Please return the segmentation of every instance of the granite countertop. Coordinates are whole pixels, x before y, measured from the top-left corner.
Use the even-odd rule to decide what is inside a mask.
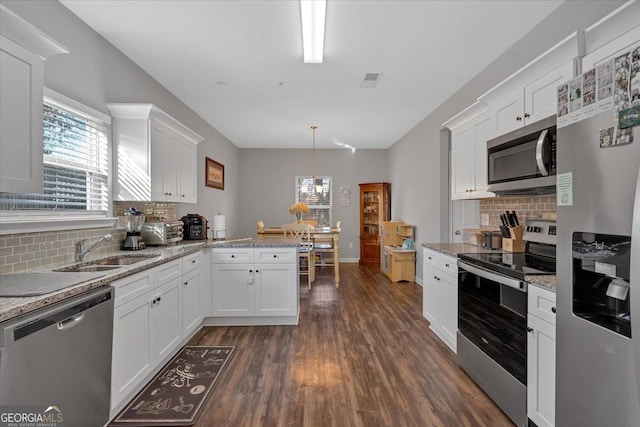
[[[526,281],[531,284],[551,291],[556,292],[557,279],[555,275],[526,275],[525,278]]]
[[[502,252],[500,249],[487,249],[469,244],[459,243],[423,243],[422,246],[451,256],[458,256],[458,254],[467,253],[479,253]],[[551,291],[556,293],[556,287],[557,281],[555,275],[526,275],[525,280],[531,284]]]
[[[462,253],[481,253],[502,252],[502,249],[488,249],[473,245],[469,244],[461,243],[423,243],[422,246],[448,255],[456,257]]]
[[[51,265],[46,267],[24,271],[24,273],[50,273],[55,270],[73,265],[84,265],[91,264],[92,260],[110,258],[125,255],[158,255],[137,263],[112,270],[104,271],[104,275],[63,289],[42,295],[25,297],[0,297],[0,322],[40,309],[55,303],[91,290],[105,286],[114,281],[198,251],[204,248],[206,244],[203,240],[198,242],[189,242],[167,247],[150,247],[146,249],[133,252],[129,251],[115,251],[111,253],[87,258],[84,262],[80,263]],[[0,275],[0,282],[3,276]]]
[[[276,238],[259,239],[257,238],[242,238],[238,239],[231,239],[216,241],[208,241],[206,245],[207,247],[218,248],[230,248],[253,247],[259,248],[262,247],[296,247],[300,246],[300,241],[292,239]]]

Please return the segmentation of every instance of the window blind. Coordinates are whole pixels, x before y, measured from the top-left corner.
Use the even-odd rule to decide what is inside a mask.
[[[296,177],[296,202],[301,202],[306,204],[311,210],[303,216],[307,219],[314,219],[318,222],[318,226],[328,227],[331,225],[332,191],[332,177],[315,177],[315,183],[313,177],[305,176]],[[321,187],[321,191],[317,192],[315,187]]]
[[[0,195],[0,210],[7,211],[43,213],[47,211],[73,212],[75,214],[106,214],[108,207],[109,150],[107,136],[107,125],[101,121],[78,113],[52,100],[46,99],[43,108],[43,141],[44,187],[43,194],[10,194],[4,193]]]

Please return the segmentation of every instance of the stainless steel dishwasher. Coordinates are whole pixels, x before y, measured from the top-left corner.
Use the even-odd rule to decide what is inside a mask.
[[[109,420],[110,384],[113,319],[113,287],[99,289],[0,324],[0,405],[6,411],[8,405],[24,412],[25,407],[37,413],[44,413],[54,407],[64,426],[71,427],[104,426]]]

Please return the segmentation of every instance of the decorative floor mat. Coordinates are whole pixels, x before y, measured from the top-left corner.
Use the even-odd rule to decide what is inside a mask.
[[[234,352],[235,346],[185,346],[120,413],[108,426],[189,426],[195,423],[208,396]]]

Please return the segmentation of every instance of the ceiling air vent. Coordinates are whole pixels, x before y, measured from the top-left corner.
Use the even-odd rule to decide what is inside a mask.
[[[382,75],[382,73],[366,73],[360,85],[360,88],[375,88],[380,80]]]

